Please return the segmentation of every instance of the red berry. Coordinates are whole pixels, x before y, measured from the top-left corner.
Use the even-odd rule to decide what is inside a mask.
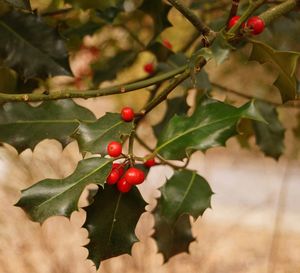
[[[121,116],[123,120],[128,122],[133,120],[134,118],[134,112],[132,108],[128,107],[124,107],[121,111]]]
[[[148,73],[149,74],[153,74],[154,72],[154,64],[152,63],[148,63],[144,65],[144,71]]]
[[[173,47],[171,43],[166,39],[165,38],[162,42],[165,47],[171,50]]]
[[[129,191],[130,191],[130,190],[132,187],[132,185],[128,183],[124,177],[120,179],[117,183],[117,187],[120,192],[125,193]]]
[[[265,24],[263,20],[258,16],[254,16],[250,18],[249,18],[247,22],[247,27],[251,29],[251,33],[254,35],[257,35],[264,31],[265,25]]]
[[[124,171],[124,165],[119,163],[113,163],[112,169],[117,169],[119,172],[121,177],[122,175],[123,177]]]
[[[116,169],[112,169],[106,180],[107,184],[111,185],[117,183],[120,177],[121,177],[120,172]]]
[[[110,155],[112,157],[118,157],[122,152],[122,144],[119,142],[113,141],[109,143],[107,147],[107,151],[108,155]]]
[[[145,175],[143,171],[139,169],[132,167],[126,171],[126,172],[124,176],[126,180],[129,184],[135,185],[140,184],[145,180]]]
[[[239,20],[241,16],[233,16],[230,20],[228,24],[228,29],[232,28],[238,21]],[[243,22],[241,26],[242,26],[243,29],[245,27],[245,23]]]
[[[154,158],[150,158],[152,159],[148,159],[148,160],[144,162],[144,165],[149,168],[155,165],[156,163]]]

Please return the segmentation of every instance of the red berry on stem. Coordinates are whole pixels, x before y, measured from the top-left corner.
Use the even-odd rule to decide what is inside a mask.
[[[166,39],[165,38],[162,42],[165,47],[171,50],[173,47],[171,43]]]
[[[141,184],[145,179],[145,175],[143,171],[134,167],[131,167],[126,171],[124,176],[127,182],[133,185]]]
[[[124,107],[121,111],[121,116],[123,120],[128,122],[133,120],[134,118],[134,112],[132,108],[128,107]]]
[[[109,143],[107,147],[107,151],[108,155],[110,155],[112,157],[118,157],[122,152],[122,144],[119,142],[113,141]]]
[[[228,24],[228,29],[230,29],[237,23],[241,16],[233,16],[230,20]],[[243,22],[241,26],[242,26],[243,29],[245,27],[245,23]]]
[[[148,159],[148,160],[144,162],[144,165],[149,168],[155,165],[156,163],[154,158],[150,158],[152,159]]]
[[[144,71],[148,73],[149,74],[153,74],[154,72],[154,64],[152,63],[148,63],[144,65]]]
[[[120,179],[117,183],[117,187],[120,192],[124,193],[129,192],[132,187],[132,185],[128,183],[124,177]]]
[[[258,16],[254,16],[250,18],[249,18],[247,22],[247,27],[251,29],[251,33],[254,35],[257,35],[264,31],[265,25],[265,24],[263,20]]]
[[[117,183],[120,177],[121,177],[120,172],[116,169],[112,169],[106,180],[107,184],[111,185]]]
[[[123,176],[124,172],[124,165],[119,163],[113,163],[112,169],[117,169],[120,175],[120,177]]]

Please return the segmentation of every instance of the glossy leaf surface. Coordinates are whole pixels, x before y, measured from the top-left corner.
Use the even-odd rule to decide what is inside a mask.
[[[22,194],[20,199],[16,205],[25,210],[25,211],[33,221],[42,222],[52,216],[64,216],[69,217],[73,211],[78,210],[78,200],[86,186],[92,183],[104,186],[106,178],[110,171],[112,165],[111,160],[96,157],[94,158],[84,159],[79,162],[77,167],[73,174],[63,179],[45,179],[22,191]]]
[[[133,122],[126,122],[121,119],[120,114],[116,113],[105,113],[107,114],[100,118],[96,121],[91,123],[89,122],[82,122],[76,131],[73,136],[78,142],[81,152],[87,152],[105,154],[107,153],[106,149],[109,142],[114,141],[122,141],[122,136],[129,135],[133,128]]]
[[[140,217],[144,210],[146,204],[136,187],[134,187],[127,193],[123,194],[118,191],[115,186],[106,185],[104,189],[100,189],[94,198],[94,202],[86,209],[87,217],[84,226],[88,231],[90,241],[86,247],[89,252],[88,258],[94,262],[97,268],[99,267],[101,261],[113,257],[123,254],[130,254],[132,245],[138,240],[135,234],[135,227]]]
[[[20,152],[28,148],[33,149],[37,143],[45,139],[55,139],[59,141],[64,145],[68,143],[71,139],[70,136],[79,125],[79,118],[88,122],[92,122],[96,119],[91,111],[76,104],[71,100],[62,100],[58,101],[53,101],[45,102],[36,107],[31,106],[26,103],[7,103],[0,106],[0,141],[7,143],[15,147]]]
[[[196,150],[200,150],[204,151],[212,147],[223,145],[232,136],[237,134],[236,125],[241,118],[246,118],[259,120],[263,120],[254,106],[253,102],[248,103],[239,108],[212,99],[206,98],[201,100],[192,116],[179,116],[175,115],[159,136],[158,142],[155,151],[167,159],[182,159],[189,155]]]
[[[210,202],[212,191],[205,179],[194,172],[187,170],[177,171],[166,183],[161,189],[161,196],[158,200],[157,206],[153,212],[155,220],[155,232],[153,236],[157,242],[159,250],[163,255],[165,261],[177,254],[183,252],[188,252],[188,246],[194,239],[192,235],[189,215],[196,219],[203,214],[206,209],[210,207]]]

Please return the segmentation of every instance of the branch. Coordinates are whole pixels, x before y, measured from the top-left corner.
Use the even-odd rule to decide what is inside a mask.
[[[205,36],[211,32],[212,32],[212,30],[202,22],[202,20],[191,10],[180,1],[182,0],[168,0],[169,3],[173,6],[185,17],[192,23],[199,32]]]
[[[88,98],[118,94],[125,93],[133,91],[156,84],[174,77],[175,76],[182,73],[186,70],[186,66],[182,66],[169,72],[150,78],[132,83],[123,85],[119,85],[111,87],[101,89],[93,90],[85,90],[80,92],[76,91],[55,91],[48,94],[31,93],[23,94],[12,94],[0,93],[0,102],[18,102],[23,101],[28,102],[53,100],[75,98]]]
[[[67,8],[63,9],[52,11],[47,12],[43,13],[41,13],[41,16],[45,17],[48,16],[53,16],[60,15],[64,14],[73,10],[73,8]]]
[[[239,92],[230,88],[228,88],[217,83],[211,82],[211,85],[214,87],[218,88],[218,89],[227,93],[230,93],[246,99],[254,99],[262,101],[273,105],[277,107],[288,108],[300,108],[300,104],[299,105],[295,104],[296,102],[300,102],[300,100],[290,101],[287,103],[283,104],[269,101],[263,98],[255,97]]]
[[[260,13],[260,18],[266,23],[264,24],[268,24],[275,19],[290,11],[296,7],[297,5],[297,1],[295,0],[288,0],[276,6],[269,9],[261,14]]]
[[[230,12],[227,20],[226,24],[227,26],[229,22],[232,17],[236,16],[237,13],[240,0],[232,0],[232,4]]]

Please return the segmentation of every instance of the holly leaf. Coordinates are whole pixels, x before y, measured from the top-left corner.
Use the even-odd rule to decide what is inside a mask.
[[[274,84],[280,92],[283,103],[284,102],[295,99],[297,94],[297,82],[295,73],[298,61],[300,54],[299,52],[285,51],[279,51],[275,50],[269,46],[264,43],[258,41],[250,40],[253,45],[251,54],[249,58],[250,61],[257,61],[262,64],[268,62],[272,64],[278,71],[279,75]]]
[[[155,152],[158,153],[167,159],[180,160],[188,156],[196,150],[200,150],[204,151],[212,147],[223,145],[232,136],[237,134],[236,126],[240,119],[243,118],[254,119],[259,121],[263,121],[263,119],[259,114],[255,107],[253,102],[248,103],[239,108],[208,98],[203,98],[197,106],[192,116],[179,116],[175,115],[160,134]]]
[[[101,82],[115,79],[118,72],[119,72],[126,67],[130,66],[135,60],[137,56],[137,52],[130,50],[126,51],[123,51],[116,54],[115,56],[108,60],[101,60],[98,62],[93,64],[92,66],[94,73],[93,81],[95,85],[99,85]]]
[[[211,52],[217,64],[221,64],[222,63],[227,59],[231,49],[233,49],[233,48],[227,41],[222,32],[220,32],[217,36],[212,45],[210,48],[211,48]]]
[[[120,114],[116,113],[106,113],[105,115],[94,122],[81,122],[78,128],[72,136],[74,138],[78,141],[80,152],[88,152],[95,153],[106,154],[106,148],[109,142],[114,141],[122,141],[122,136],[130,135],[130,134],[134,127],[133,122],[126,122],[121,119]]]
[[[91,122],[95,120],[94,114],[87,109],[76,104],[71,100],[61,100],[57,101],[45,102],[36,107],[34,107],[26,103],[7,103],[0,106],[0,141],[7,143],[15,147],[20,152],[28,148],[33,149],[37,143],[45,139],[55,139],[66,145],[71,140],[69,136],[73,133],[80,123],[79,118],[87,122]]]
[[[134,231],[137,223],[143,211],[146,204],[140,194],[137,188],[133,187],[130,192],[123,194],[114,187],[113,186],[105,185],[104,189],[100,189],[94,198],[94,202],[86,209],[87,215],[86,221],[83,227],[87,229],[89,233],[89,237],[90,241],[86,247],[88,249],[89,253],[88,259],[91,259],[98,269],[101,261],[123,254],[130,254],[132,245],[138,241]]]
[[[50,27],[43,21],[41,17],[28,13],[24,13],[13,11],[0,16],[0,56],[3,60],[4,64],[14,69],[26,79],[35,77],[44,78],[57,75],[71,75],[68,60],[68,55],[63,40],[59,38],[59,37],[55,30]]]
[[[163,254],[164,260],[166,262],[173,256],[182,252],[188,252],[189,244],[195,240],[191,232],[191,226],[189,216],[190,215],[195,219],[202,215],[206,209],[210,207],[210,201],[213,193],[206,180],[195,172],[187,170],[180,171],[176,171],[174,174],[161,189],[161,196],[158,200],[157,206],[153,212],[155,221],[155,232],[153,236],[157,243],[159,251]]]
[[[278,118],[278,114],[276,108],[272,105],[268,103],[261,101],[256,101],[255,104],[256,108],[258,109],[262,116],[268,123],[264,123],[253,121],[253,126],[256,137],[256,141],[257,145],[261,148],[265,155],[270,156],[277,159],[281,156],[284,150],[284,139],[285,129],[282,125]]]
[[[154,126],[153,127],[154,132],[156,137],[158,138],[162,131],[166,126],[172,117],[176,114],[186,114],[189,108],[186,102],[185,98],[179,97],[175,98],[166,100],[167,105],[167,109],[165,114],[161,122]]]
[[[81,160],[73,174],[63,179],[45,179],[22,191],[21,197],[16,206],[21,207],[29,216],[33,220],[41,223],[51,216],[64,216],[69,217],[73,211],[78,210],[78,201],[85,187],[90,184],[93,183],[103,186],[108,175],[111,169],[112,164],[111,159],[99,158],[95,157],[92,158]]]

